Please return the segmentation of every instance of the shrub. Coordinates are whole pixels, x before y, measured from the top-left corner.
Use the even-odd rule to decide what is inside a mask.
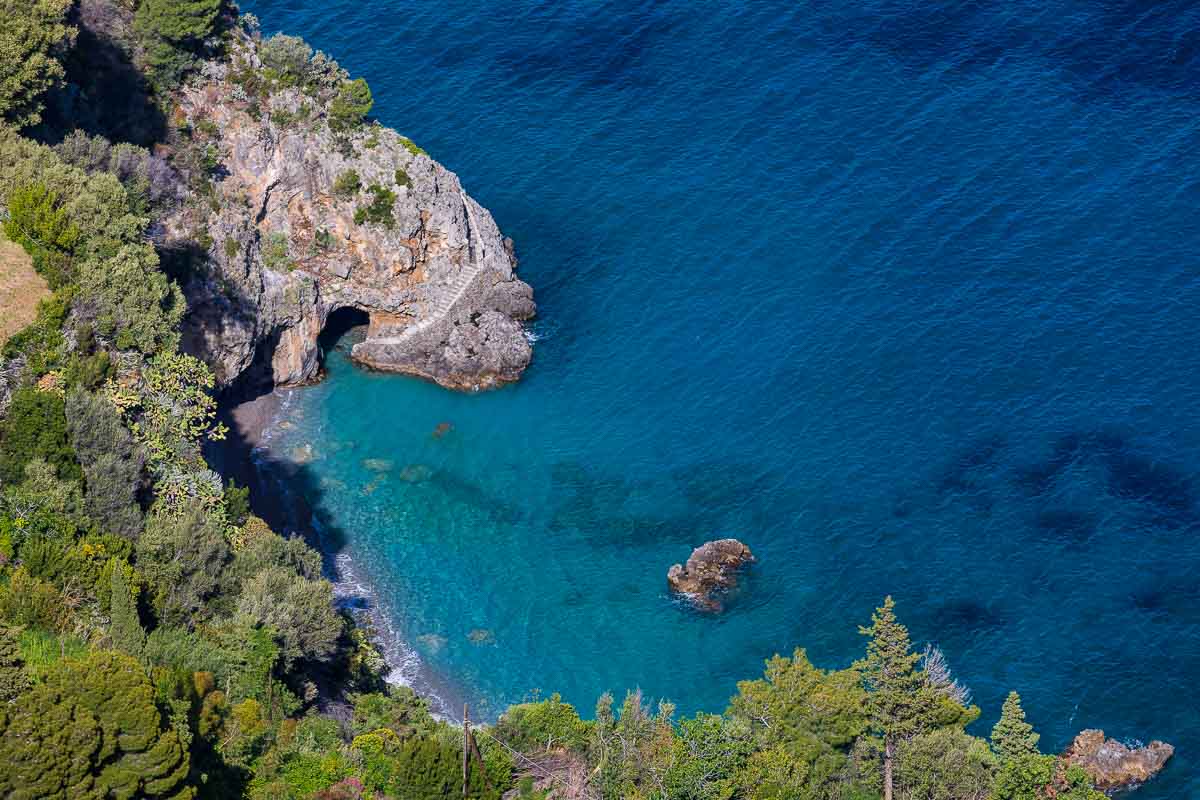
[[[287,235],[281,232],[272,232],[267,238],[262,249],[262,260],[265,267],[270,270],[278,272],[287,270],[291,268],[291,261],[289,255],[289,243]]]
[[[394,180],[397,185],[411,188],[413,184],[407,172],[402,168],[397,168],[395,171]]]
[[[286,667],[299,659],[326,660],[334,653],[341,630],[340,619],[333,607],[332,585],[326,580],[308,580],[287,567],[272,567],[263,570],[243,584],[238,606],[239,613],[275,630],[280,644],[280,652]]]
[[[14,393],[7,415],[0,426],[0,481],[12,486],[25,480],[25,466],[37,457],[54,467],[58,477],[76,481],[83,476],[68,438],[64,399],[56,393],[41,391],[33,387],[23,387]]]
[[[358,193],[361,187],[361,180],[359,174],[354,169],[348,169],[339,174],[335,180],[333,186],[333,193],[337,196],[343,198],[348,198],[352,197]]]
[[[329,125],[333,131],[347,131],[360,125],[373,106],[373,98],[369,87],[365,79],[359,78],[352,81],[344,81],[330,106],[329,113]]]
[[[152,79],[160,89],[170,88],[177,84],[195,62],[194,49],[213,32],[223,0],[142,0],[135,15],[134,28],[145,50],[147,63]]]
[[[371,202],[365,206],[359,206],[356,210],[354,217],[355,223],[361,225],[367,223],[381,224],[390,228],[394,223],[393,208],[397,196],[394,192],[378,184],[372,184],[367,191],[373,196]]]
[[[58,194],[39,182],[17,187],[7,198],[9,214],[3,225],[5,235],[20,246],[30,255],[35,269],[56,290],[71,281],[72,257],[81,237],[80,230],[72,221]]]
[[[400,142],[412,155],[427,155],[426,151],[417,145],[410,139],[404,136],[400,136]]]
[[[126,655],[98,650],[79,660],[68,660],[51,670],[43,683],[21,697],[0,718],[0,762],[6,766],[0,773],[0,795],[38,797],[190,797],[185,781],[189,770],[189,755],[177,732],[166,724],[154,702],[153,687],[136,662]]]
[[[37,124],[41,119],[41,95],[62,80],[65,71],[55,56],[56,51],[74,40],[75,30],[65,24],[65,15],[73,4],[70,0],[42,0],[38,3],[27,0],[0,0],[0,16],[5,22],[0,28],[0,117],[20,128]]]
[[[240,253],[240,243],[235,237],[229,237],[224,240],[223,249],[227,259],[233,259]]]
[[[70,615],[63,596],[53,584],[33,576],[24,566],[15,569],[10,573],[7,583],[0,588],[0,618],[12,625],[56,631],[61,631],[67,622]]]
[[[162,351],[173,351],[179,343],[178,326],[186,309],[182,293],[159,269],[158,258],[151,244],[125,245],[113,256],[101,262],[88,261],[80,276],[80,289],[85,301],[94,311],[98,330],[106,336],[112,336],[118,349],[135,349],[149,355]]]
[[[180,519],[152,518],[137,544],[137,562],[139,570],[149,582],[154,593],[152,600],[160,619],[172,624],[187,624],[217,588],[219,576],[229,552],[223,531],[198,511]]]
[[[270,72],[268,77],[276,77],[284,86],[295,86],[303,83],[309,78],[309,64],[313,54],[312,48],[301,38],[280,33],[260,43],[259,55],[263,64]]]
[[[586,745],[589,732],[588,723],[582,722],[574,706],[562,702],[559,694],[553,694],[549,700],[510,706],[501,717],[496,726],[497,736],[511,746],[523,751],[564,747],[571,749],[581,749]]]

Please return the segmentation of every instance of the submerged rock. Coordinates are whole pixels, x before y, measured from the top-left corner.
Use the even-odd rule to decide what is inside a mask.
[[[736,539],[731,538],[707,542],[694,550],[685,565],[675,564],[669,569],[667,579],[671,591],[686,595],[700,608],[711,611],[720,611],[723,607],[718,595],[737,586],[737,573],[746,564],[756,560],[748,546]]]
[[[390,472],[394,467],[394,462],[388,459],[378,458],[365,458],[360,462],[364,469],[379,473],[383,473]]]
[[[467,637],[473,644],[480,645],[488,645],[496,643],[494,634],[491,630],[482,628],[475,628],[468,632]]]
[[[435,428],[432,434],[433,438],[439,439],[449,432],[453,429],[453,425],[448,422],[440,422]]]
[[[1172,745],[1156,740],[1145,746],[1131,748],[1111,738],[1106,739],[1103,730],[1089,729],[1081,732],[1062,756],[1066,762],[1081,766],[1092,778],[1097,789],[1105,791],[1132,786],[1144,782],[1159,772],[1175,752]]]

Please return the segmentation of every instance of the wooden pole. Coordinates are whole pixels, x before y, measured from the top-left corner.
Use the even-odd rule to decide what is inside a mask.
[[[469,755],[469,724],[468,706],[464,702],[463,723],[463,750],[462,773],[463,786],[462,787],[462,796],[467,799],[468,793]]]

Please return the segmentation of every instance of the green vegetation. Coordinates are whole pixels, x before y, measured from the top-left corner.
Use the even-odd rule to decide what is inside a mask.
[[[292,267],[289,252],[289,241],[287,235],[279,231],[270,233],[263,244],[261,256],[264,266],[268,269],[274,271],[287,271]]]
[[[412,155],[427,155],[426,151],[417,145],[410,139],[404,136],[400,136],[400,142]]]
[[[369,87],[365,79],[345,80],[329,108],[329,124],[331,129],[340,132],[347,131],[359,126],[373,107],[373,98]]]
[[[0,0],[0,9],[15,22],[0,32],[0,205],[9,211],[4,230],[54,288],[32,323],[4,344],[0,440],[0,795],[5,797],[288,798],[443,798],[463,796],[464,745],[470,767],[466,796],[546,798],[527,770],[533,758],[556,780],[582,787],[588,797],[653,800],[1097,800],[1086,775],[1041,752],[1016,694],[1010,696],[988,742],[965,732],[978,713],[936,649],[917,652],[889,597],[861,631],[868,637],[862,659],[840,670],[817,667],[803,650],[767,660],[762,678],[742,681],[725,712],[678,719],[673,705],[628,692],[619,705],[605,693],[588,720],[558,696],[513,706],[475,738],[431,715],[428,704],[409,689],[385,685],[383,660],[352,616],[336,609],[320,556],[301,539],[282,537],[252,513],[249,492],[210,470],[201,448],[226,434],[217,417],[213,374],[202,361],[179,350],[185,298],[163,269],[147,234],[162,202],[149,152],[74,132],[53,149],[20,135],[15,126],[37,122],[40,95],[62,74],[52,58],[72,36],[62,23],[67,0],[35,0],[33,6]],[[335,132],[359,127],[371,109],[370,89],[295,37],[278,36],[257,44],[262,70],[237,61],[229,66],[247,109],[282,89],[321,104]],[[190,69],[218,23],[221,0],[141,0],[135,23],[149,79],[167,89]],[[215,123],[201,119],[173,162],[192,179],[193,201],[226,202],[212,186],[218,158]],[[393,225],[396,192],[374,183],[354,216],[359,224]],[[275,231],[260,244],[267,268],[290,269],[289,238]],[[363,189],[359,175],[348,169],[335,180],[334,193],[349,200]],[[194,225],[205,252],[213,245],[202,220]],[[316,247],[334,246],[330,231],[315,232]],[[222,244],[227,259],[241,252],[237,239]],[[395,169],[395,186],[412,186],[406,170]]]
[[[64,70],[57,56],[74,40],[75,29],[65,24],[66,13],[72,6],[71,0],[0,0],[0,18],[5,22],[0,28],[0,120],[5,120],[20,128],[37,124],[41,119],[42,95],[62,79]]]
[[[355,224],[362,225],[368,223],[380,224],[390,228],[394,223],[393,209],[397,196],[393,191],[378,184],[372,184],[367,190],[372,196],[371,202],[356,209],[354,216]]]
[[[335,180],[333,186],[333,193],[337,196],[344,199],[350,198],[356,195],[361,188],[361,180],[356,170],[349,169],[340,173]]]
[[[149,77],[160,90],[172,89],[196,63],[196,54],[204,40],[212,34],[222,6],[222,0],[140,0],[135,17],[134,28],[145,51],[146,67]]]

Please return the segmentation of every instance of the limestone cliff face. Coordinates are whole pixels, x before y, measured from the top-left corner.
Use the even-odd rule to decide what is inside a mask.
[[[349,306],[369,314],[368,337],[353,348],[353,358],[374,368],[418,375],[453,389],[478,390],[517,380],[530,361],[532,350],[521,323],[536,312],[531,288],[516,277],[511,242],[503,238],[490,214],[466,194],[456,176],[392,130],[370,125],[336,136],[323,121],[318,101],[293,88],[271,95],[266,103],[249,99],[231,80],[231,67],[210,64],[202,79],[182,90],[173,126],[193,132],[176,150],[202,153],[211,177],[209,196],[176,212],[163,222],[163,247],[205,249],[203,264],[187,282],[190,315],[185,325],[185,345],[212,364],[220,383],[226,387],[253,367],[279,386],[314,381],[319,371],[318,337],[332,311]],[[396,194],[389,224],[354,220],[356,209],[371,204],[373,184]],[[357,191],[334,192],[335,181],[353,170],[362,185]],[[253,46],[244,45],[239,56],[257,66]]]

